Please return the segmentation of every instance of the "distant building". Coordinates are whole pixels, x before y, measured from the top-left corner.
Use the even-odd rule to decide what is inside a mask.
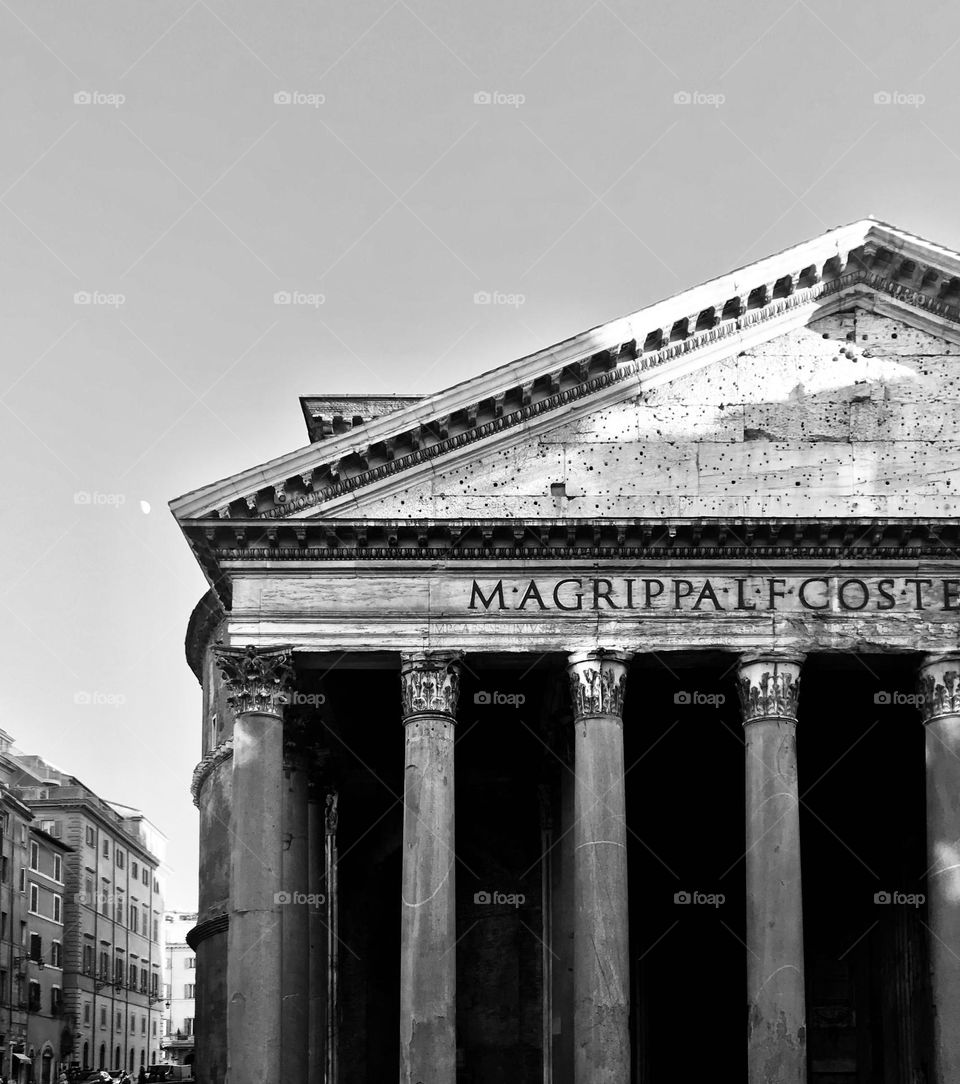
[[[169,911],[164,916],[164,976],[166,1013],[164,1031],[160,1043],[163,1060],[184,1064],[193,1064],[196,972],[196,952],[187,944],[186,935],[197,923],[197,912]]]
[[[62,1067],[126,1069],[135,1073],[140,1066],[159,1061],[163,1003],[162,896],[160,874],[167,839],[137,810],[105,801],[78,780],[38,757],[21,754],[0,730],[0,1069],[15,1081],[55,1082]]]

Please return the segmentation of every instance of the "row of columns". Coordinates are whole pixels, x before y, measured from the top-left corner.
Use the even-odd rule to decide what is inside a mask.
[[[228,977],[229,1084],[260,1084],[280,1071],[287,1084],[336,1084],[325,999],[329,988],[329,929],[321,931],[316,910],[278,905],[284,891],[314,890],[326,867],[319,846],[321,815],[306,799],[306,775],[293,769],[284,782],[282,712],[294,685],[290,651],[222,649],[219,659],[235,714],[233,770],[234,809]],[[749,1084],[805,1084],[806,1037],[796,732],[802,656],[766,653],[739,659],[737,685],[745,734],[748,1053]],[[400,1084],[454,1084],[456,1077],[456,964],[454,734],[460,683],[459,653],[437,652],[404,656],[400,672],[405,736],[401,935]],[[628,916],[623,724],[629,654],[600,649],[571,655],[568,664],[574,719],[574,1074],[577,1084],[630,1084]],[[926,732],[930,947],[935,1039],[934,1060],[941,1084],[960,1078],[960,654],[926,658],[919,670],[921,706]]]

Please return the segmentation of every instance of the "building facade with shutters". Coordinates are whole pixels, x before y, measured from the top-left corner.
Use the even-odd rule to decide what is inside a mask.
[[[14,1080],[55,1080],[60,1068],[137,1070],[159,1060],[163,1013],[162,874],[166,838],[137,810],[104,801],[78,780],[38,756],[22,754],[5,734],[0,742],[0,771],[5,810],[13,834],[8,843],[5,828],[0,873],[0,935],[6,930],[9,941],[0,938],[0,1030],[3,1025],[4,997],[8,998],[9,1068]]]
[[[171,507],[211,587],[188,624],[187,658],[203,688],[202,755],[192,782],[201,831],[200,909],[188,942],[197,950],[197,1079],[204,1084],[383,1084],[488,1084],[629,1084],[724,1076],[757,1084],[960,1080],[960,254],[891,226],[868,219],[835,230],[427,397],[312,396],[302,400],[309,444],[174,501]]]
[[[197,924],[198,912],[167,911],[164,916],[164,954],[165,1018],[160,1047],[164,1059],[178,1064],[189,1065],[193,1063],[195,1035],[194,1030],[197,971],[195,950],[187,943],[187,934]]]

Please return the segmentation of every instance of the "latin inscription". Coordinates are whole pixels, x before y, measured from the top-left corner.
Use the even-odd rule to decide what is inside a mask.
[[[472,581],[466,609],[483,613],[506,611],[539,612],[625,611],[709,613],[713,612],[790,611],[840,613],[896,611],[960,611],[960,579],[902,577],[858,577],[838,574],[802,576],[732,576],[694,577],[643,576],[623,577],[571,576],[553,579],[495,580]]]

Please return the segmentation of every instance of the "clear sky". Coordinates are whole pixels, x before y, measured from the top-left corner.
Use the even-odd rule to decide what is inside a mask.
[[[4,469],[2,719],[22,749],[49,757],[107,798],[138,806],[170,836],[171,904],[195,906],[197,817],[187,790],[200,750],[200,696],[182,649],[187,618],[206,585],[165,505],[169,499],[307,443],[297,396],[322,392],[432,392],[850,220],[872,215],[955,248],[960,247],[959,5],[941,0],[920,7],[890,2],[703,3],[549,0],[463,4],[431,0],[352,0],[348,3],[161,0],[145,3],[0,0],[0,315],[0,447]]]

